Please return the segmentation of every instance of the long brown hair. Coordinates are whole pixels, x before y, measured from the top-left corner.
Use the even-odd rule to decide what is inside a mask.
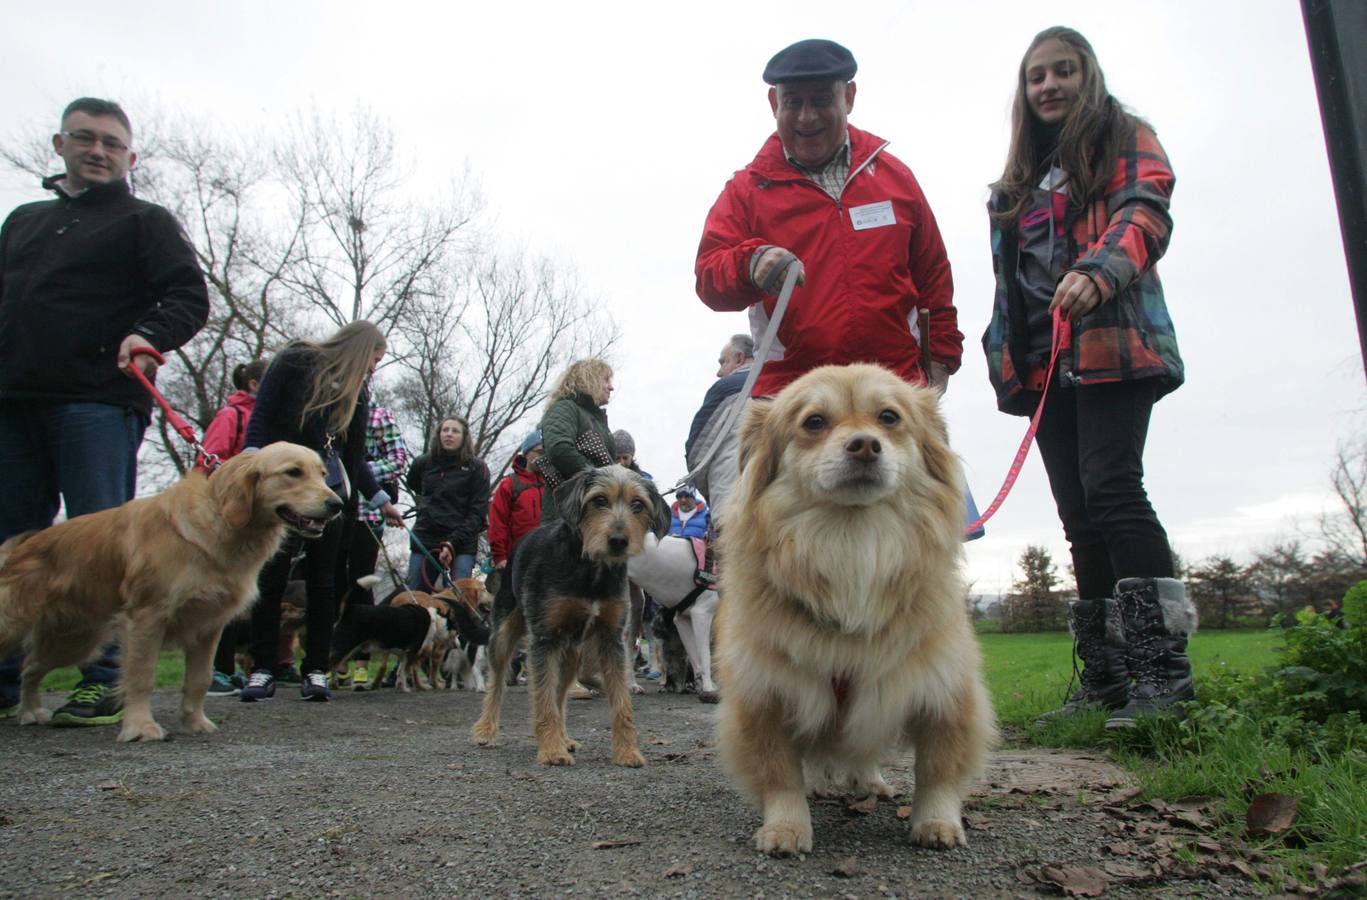
[[[463,464],[473,459],[474,453],[468,422],[465,418],[454,414],[449,414],[441,417],[437,422],[432,431],[427,449],[430,457],[447,457],[454,456],[457,464]],[[463,432],[461,446],[454,452],[446,451],[440,441],[441,426],[448,421],[454,421],[460,424]]]
[[[597,394],[604,384],[613,377],[613,370],[607,362],[598,358],[587,358],[570,363],[550,392],[547,406],[564,397],[571,397],[578,393],[583,393],[595,399]]]
[[[386,347],[386,338],[374,324],[365,320],[356,320],[344,326],[323,342],[296,341],[290,346],[308,348],[314,355],[312,382],[301,413],[300,426],[313,413],[324,417],[328,432],[335,434],[346,430],[354,414],[358,399],[370,375],[371,366],[376,354]]]
[[[1002,197],[992,215],[999,225],[1014,226],[1029,205],[1035,185],[1043,176],[1046,162],[1054,161],[1067,175],[1066,187],[1071,209],[1081,209],[1091,198],[1101,193],[1109,180],[1119,152],[1140,120],[1127,111],[1107,90],[1105,78],[1090,44],[1077,30],[1056,25],[1037,34],[1021,59],[1012,111],[1011,141],[1003,174],[990,188]],[[1026,67],[1031,54],[1043,43],[1056,39],[1077,53],[1081,63],[1082,79],[1078,99],[1059,128],[1056,152],[1043,145],[1043,127],[1029,107],[1026,94]]]

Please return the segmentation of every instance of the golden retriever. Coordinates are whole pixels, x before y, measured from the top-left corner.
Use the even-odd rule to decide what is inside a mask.
[[[717,647],[720,688],[719,747],[729,774],[760,807],[764,822],[754,836],[758,850],[778,856],[811,851],[812,830],[807,791],[844,786],[862,795],[893,796],[878,767],[899,750],[915,748],[915,793],[912,801],[911,842],[944,849],[965,843],[960,803],[966,780],[980,771],[995,733],[994,719],[981,678],[979,649],[965,610],[960,541],[965,507],[960,464],[950,449],[934,391],[907,384],[877,365],[818,368],[793,383],[770,402],[751,403],[739,437],[743,470],[721,525],[721,571]]]
[[[343,504],[325,482],[325,468],[317,452],[295,444],[278,443],[230,459],[209,478],[195,471],[162,493],[11,538],[0,550],[0,652],[8,654],[23,644],[28,652],[22,676],[19,724],[45,723],[52,715],[42,708],[39,690],[43,677],[54,668],[89,661],[117,628],[121,644],[124,714],[119,741],[164,740],[165,732],[153,718],[150,703],[159,651],[166,640],[178,643],[185,649],[185,675],[180,713],[184,726],[193,733],[216,730],[202,709],[212,674],[212,658],[224,625],[256,599],[258,572],[277,550],[287,527],[307,537],[317,537]]]

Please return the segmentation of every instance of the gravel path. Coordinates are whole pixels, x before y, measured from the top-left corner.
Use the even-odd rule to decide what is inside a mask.
[[[175,738],[164,745],[119,745],[111,728],[59,729],[0,723],[0,897],[115,896],[563,896],[1037,896],[1042,866],[1089,867],[1109,880],[1105,896],[1251,896],[1257,891],[1237,874],[1175,863],[1154,848],[1116,856],[1101,849],[1123,839],[1144,846],[1151,833],[1102,807],[1125,799],[1123,775],[1102,761],[1079,754],[1002,751],[967,808],[970,847],[948,853],[911,848],[895,801],[862,813],[841,800],[814,804],[815,852],[801,859],[772,860],[755,852],[750,839],[759,817],[733,792],[715,761],[711,708],[690,697],[651,693],[635,699],[647,768],[626,770],[609,764],[609,709],[603,700],[572,702],[568,730],[582,743],[576,767],[549,770],[535,765],[524,687],[509,690],[499,746],[480,750],[467,742],[481,699],[473,693],[339,694],[331,704],[302,703],[284,686],[278,699],[248,706],[232,698],[210,698],[210,715],[221,727],[212,737],[174,733],[176,694],[158,691],[153,708]],[[904,790],[911,785],[909,759],[885,769],[889,781]]]

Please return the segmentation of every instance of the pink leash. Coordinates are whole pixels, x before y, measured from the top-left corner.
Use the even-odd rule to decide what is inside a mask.
[[[130,370],[161,408],[167,421],[196,451],[206,470],[211,472],[222,464],[222,459],[205,449],[199,440],[192,425],[171,407],[162,394],[158,391],[150,380],[134,362],[138,355],[149,355],[161,366],[165,361],[161,353],[151,347],[140,347],[130,350]]]
[[[1062,316],[1058,308],[1053,313],[1050,360],[1040,401],[1031,419],[1026,433],[1016,453],[1001,489],[983,514],[963,530],[965,535],[975,532],[997,512],[1014,486],[1027,458],[1043,412],[1053,374],[1063,345],[1069,341],[1071,332],[1071,321]]]

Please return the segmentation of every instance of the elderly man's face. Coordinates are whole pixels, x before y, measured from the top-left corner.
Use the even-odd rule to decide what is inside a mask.
[[[695,501],[693,497],[687,494],[678,494],[678,503],[679,507],[682,512],[688,512],[692,511],[695,505]]]
[[[734,347],[729,343],[720,350],[718,361],[719,367],[716,377],[720,378],[730,374],[736,370],[744,360],[744,355],[734,349]]]
[[[848,114],[854,102],[856,84],[837,81],[799,82],[779,85],[770,89],[769,100],[776,119],[778,134],[786,150],[802,164],[811,167],[820,166],[832,158],[845,141]]]

